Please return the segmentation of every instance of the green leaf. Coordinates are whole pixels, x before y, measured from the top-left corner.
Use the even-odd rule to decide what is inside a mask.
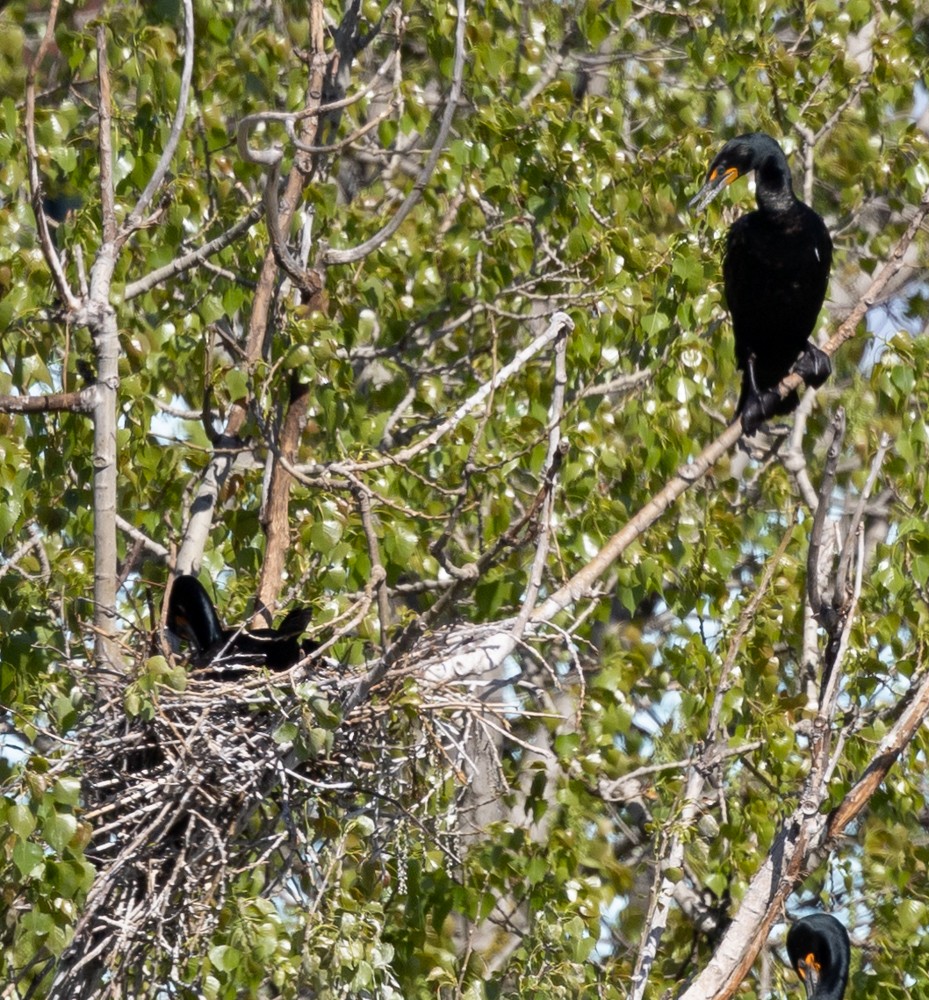
[[[63,813],[53,812],[43,824],[43,835],[51,847],[59,854],[62,854],[77,831],[77,820],[75,816],[69,813]]]
[[[14,844],[12,854],[13,862],[23,879],[36,877],[40,877],[44,864],[44,855],[42,849],[39,845],[20,840]]]
[[[233,972],[240,964],[242,956],[239,950],[227,945],[220,945],[210,949],[209,956],[211,963],[218,969],[224,972]]]

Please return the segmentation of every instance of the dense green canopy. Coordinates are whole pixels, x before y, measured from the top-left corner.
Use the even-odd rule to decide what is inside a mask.
[[[710,997],[784,995],[798,984],[784,964],[785,920],[819,907],[840,916],[854,943],[850,996],[923,997],[929,987],[929,842],[926,837],[929,583],[926,213],[929,208],[929,18],[915,1],[472,3],[186,0],[61,6],[15,0],[0,7],[0,895],[0,979],[8,997]],[[696,220],[685,209],[722,142],[747,130],[768,131],[787,151],[796,191],[827,220],[836,259],[818,338],[834,356],[830,382],[746,445],[728,425],[740,384],[720,284],[724,229],[754,201],[744,180]],[[227,626],[310,604],[320,655],[295,671],[225,685],[189,670],[161,633],[163,591],[173,571],[199,574]]]

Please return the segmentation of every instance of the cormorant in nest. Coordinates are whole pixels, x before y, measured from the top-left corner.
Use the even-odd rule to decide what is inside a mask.
[[[182,575],[175,578],[168,600],[167,629],[180,640],[188,643],[193,649],[192,662],[197,666],[206,666],[219,658],[223,661],[240,659],[275,670],[287,669],[314,650],[317,645],[308,639],[300,640],[311,619],[311,609],[298,607],[287,614],[278,628],[264,628],[251,630],[223,628],[212,602],[200,582],[193,575]]]

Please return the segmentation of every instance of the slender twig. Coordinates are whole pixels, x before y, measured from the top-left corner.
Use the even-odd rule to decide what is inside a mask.
[[[166,279],[179,275],[205,261],[232,243],[262,218],[263,206],[259,204],[252,207],[246,215],[227,230],[199,248],[173,260],[169,263],[126,285],[123,296],[124,301],[128,301],[156,286]]]
[[[528,583],[520,611],[513,628],[514,637],[522,637],[544,580],[544,572],[550,546],[554,511],[555,477],[563,456],[561,429],[567,381],[566,356],[568,327],[564,326],[555,342],[554,381],[551,403],[549,409],[549,436],[548,449],[544,466],[544,495],[539,516],[539,529],[534,560],[530,570]]]
[[[392,50],[365,87],[350,96],[324,104],[312,102],[298,112],[264,111],[249,114],[238,121],[236,128],[237,148],[244,161],[271,167],[279,163],[283,157],[282,151],[276,149],[264,150],[255,149],[248,142],[249,133],[255,126],[270,123],[279,123],[284,125],[289,136],[295,143],[296,148],[313,153],[331,151],[328,147],[313,147],[297,140],[295,125],[309,118],[315,118],[350,106],[374,94],[379,80],[385,77],[397,57],[397,50]]]
[[[807,595],[813,615],[818,618],[827,613],[823,603],[820,582],[820,565],[823,536],[830,502],[835,482],[838,463],[844,438],[846,424],[844,408],[840,407],[833,416],[831,437],[826,453],[823,476],[810,534],[807,559]]]
[[[606,395],[621,392],[627,392],[654,379],[655,373],[650,370],[641,370],[615,377],[604,383],[596,383],[587,386],[578,394],[580,399]]]
[[[396,105],[392,100],[379,114],[347,136],[335,143],[327,145],[319,145],[305,144],[294,138],[293,145],[300,151],[316,155],[336,153],[346,148],[376,128],[396,110]]]
[[[184,58],[177,104],[174,120],[166,143],[158,162],[135,206],[125,220],[121,228],[118,239],[123,243],[140,225],[144,215],[155,194],[161,186],[172,161],[182,133],[187,111],[194,62],[195,46],[193,0],[183,0],[185,29],[184,38]]]
[[[49,229],[43,203],[43,190],[38,168],[38,157],[35,133],[35,85],[37,73],[48,52],[53,41],[60,0],[51,0],[45,33],[28,69],[26,79],[24,124],[31,200],[43,255],[50,269],[58,294],[69,310],[76,311],[81,303],[71,290]]]
[[[366,257],[392,237],[421,198],[424,191],[444,150],[456,108],[461,95],[465,60],[465,33],[466,21],[465,0],[457,0],[457,17],[452,85],[447,101],[445,111],[432,149],[411,190],[389,222],[376,234],[356,247],[348,249],[323,248],[318,260],[319,266],[353,263]]]
[[[606,801],[625,801],[633,792],[623,790],[628,783],[638,783],[639,778],[671,770],[682,770],[691,766],[696,762],[694,757],[684,759],[642,766],[616,779],[600,784],[598,794]],[[722,749],[717,756],[720,761],[753,752],[764,745],[764,740],[755,740],[737,746]]]

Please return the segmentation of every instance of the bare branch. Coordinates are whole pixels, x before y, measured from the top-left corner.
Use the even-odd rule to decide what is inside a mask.
[[[0,395],[0,412],[13,413],[73,412],[86,413],[92,412],[96,396],[95,387],[91,386],[82,390],[74,392],[32,396],[33,395]]]
[[[416,443],[388,457],[365,462],[347,463],[334,463],[323,468],[314,465],[295,467],[295,471],[307,485],[312,485],[314,475],[337,475],[369,471],[392,465],[405,463],[422,453],[429,450],[473,412],[481,407],[488,397],[524,367],[528,361],[546,347],[560,335],[563,329],[573,330],[575,324],[566,313],[560,312],[554,314],[548,327],[524,348],[488,382],[483,385],[457,408],[453,414]]]

